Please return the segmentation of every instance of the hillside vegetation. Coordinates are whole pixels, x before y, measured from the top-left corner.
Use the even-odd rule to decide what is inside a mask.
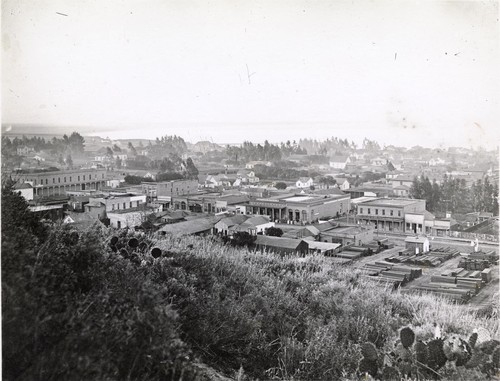
[[[140,233],[110,230],[97,226],[80,233],[67,226],[47,226],[32,217],[17,196],[5,188],[2,192],[2,288],[3,376],[5,380],[62,380],[85,379],[108,380],[163,380],[254,379],[309,380],[366,379],[366,371],[378,379],[395,379],[403,374],[421,378],[479,380],[493,377],[499,371],[492,362],[498,359],[498,346],[494,340],[499,334],[497,307],[476,314],[431,296],[404,295],[376,286],[351,269],[332,266],[325,257],[315,256],[305,258],[283,257],[226,246],[212,238],[146,236]],[[457,365],[449,352],[442,365],[426,362],[423,366],[413,360],[413,348],[401,355],[400,328],[409,327],[418,340],[429,342],[435,337],[436,324],[444,337],[463,337],[466,341],[475,328],[481,333],[478,342],[490,343],[491,351],[485,349],[477,366]],[[155,259],[151,254],[151,248],[161,249],[161,256]],[[365,369],[367,364],[377,369]]]

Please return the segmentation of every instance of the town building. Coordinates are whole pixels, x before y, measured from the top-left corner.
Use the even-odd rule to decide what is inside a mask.
[[[336,185],[339,189],[344,191],[350,188],[350,184],[347,178],[337,177],[335,177]]]
[[[34,148],[26,146],[20,146],[22,147],[17,147],[16,151],[18,156],[26,156],[33,152],[34,152]]]
[[[380,184],[369,184],[355,187],[344,190],[345,193],[349,194],[352,199],[363,197],[387,197],[393,194],[393,189],[390,185]]]
[[[29,183],[33,186],[34,192],[34,198],[45,197],[55,195],[66,195],[68,191],[91,190],[101,190],[106,184],[106,170],[101,170],[81,169],[79,170],[64,170],[48,172],[21,174],[19,176],[19,182]]]
[[[309,254],[321,254],[327,256],[332,256],[339,252],[340,250],[341,245],[337,243],[332,243],[316,241],[307,241]]]
[[[99,219],[92,215],[88,213],[66,212],[62,222],[64,224],[73,226],[79,229],[84,229],[93,226],[97,222],[99,222]]]
[[[40,219],[45,219],[55,221],[60,221],[64,216],[64,204],[57,204],[55,205],[39,205],[29,206],[29,210],[36,215]]]
[[[116,209],[110,212],[107,212],[107,217],[109,220],[111,227],[119,229],[124,228],[136,228],[141,226],[147,219],[148,215],[155,213],[160,211],[160,208],[154,208],[143,206],[131,208],[125,209]]]
[[[309,252],[309,245],[306,241],[298,239],[285,238],[281,237],[267,236],[258,235],[255,242],[256,250],[260,250],[262,252],[271,252],[280,254],[284,255],[291,254],[299,254],[303,256]]]
[[[23,197],[26,201],[30,201],[34,199],[34,190],[30,183],[16,183],[13,187],[13,192],[16,192]]]
[[[373,224],[376,229],[389,231],[402,232],[406,231],[405,227],[405,214],[412,213],[425,212],[426,200],[395,198],[380,198],[378,199],[370,200],[358,204],[357,211],[357,219],[364,224]],[[417,221],[412,219],[409,221],[410,230],[422,231],[425,226],[423,221]]]
[[[297,188],[309,188],[314,185],[314,181],[312,178],[308,177],[302,177],[297,180],[295,185],[296,185]]]
[[[360,246],[372,242],[374,238],[374,228],[369,225],[345,224],[335,224],[335,226],[321,226],[329,223],[317,225],[315,226],[322,230],[319,235],[318,240],[325,242],[337,243],[344,247],[355,245]]]
[[[269,161],[251,161],[247,163],[246,162],[245,168],[248,169],[254,169],[256,165],[257,166],[259,165],[266,166],[270,166],[273,164]]]
[[[141,185],[142,189],[142,193],[146,195],[150,199],[157,199],[160,201],[171,201],[171,197],[195,193],[198,188],[198,180],[176,180],[160,182],[143,182]]]
[[[347,165],[351,163],[351,161],[348,155],[338,155],[340,156],[335,156],[331,157],[330,162],[330,167],[336,169],[345,169]]]
[[[244,216],[248,218],[240,224],[235,226],[231,229],[230,229],[232,233],[237,232],[245,232],[251,235],[264,234],[267,229],[275,226],[275,223],[266,216],[252,216],[254,217]]]
[[[349,211],[350,207],[350,197],[347,195],[328,195],[304,194],[284,194],[268,198],[260,198],[255,200],[251,200],[245,207],[245,213],[255,215],[264,215],[269,216],[271,220],[275,221],[277,220],[298,223],[309,223],[321,219],[337,217],[343,215]]]
[[[237,180],[240,179],[242,184],[255,184],[259,183],[259,178],[256,176],[254,171],[242,170],[241,170],[237,172]]]
[[[395,196],[400,197],[409,197],[411,188],[405,185],[399,185],[395,187],[394,186],[393,192]]]
[[[430,242],[428,238],[426,237],[421,237],[417,236],[415,237],[407,237],[405,240],[405,248],[412,251],[415,254],[421,254],[429,252],[430,248]]]
[[[406,175],[399,175],[393,178],[387,179],[387,182],[393,186],[394,187],[400,186],[404,186],[411,187],[413,183],[414,178],[412,176]]]
[[[215,224],[220,220],[221,216],[212,216],[210,217],[204,217],[182,222],[170,224],[164,226],[159,229],[159,232],[163,232],[164,234],[181,235],[194,235],[205,236],[210,234],[213,232]]]
[[[127,193],[124,194],[120,193],[111,193],[108,195],[100,195],[89,197],[89,204],[93,204],[96,205],[100,203],[104,204],[106,213],[110,212],[122,210],[126,210],[136,208],[144,207],[146,203],[146,195],[138,195]]]

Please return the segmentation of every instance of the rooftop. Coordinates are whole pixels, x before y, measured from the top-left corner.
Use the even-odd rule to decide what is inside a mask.
[[[173,234],[184,235],[195,234],[203,232],[209,230],[213,228],[215,224],[221,217],[209,217],[207,218],[200,218],[193,220],[171,224],[166,225],[158,230],[168,233]]]
[[[136,207],[127,209],[119,209],[108,212],[107,211],[108,216],[110,214],[120,214],[135,213],[139,213],[143,212],[145,213],[152,212],[153,209],[149,207],[139,206],[140,207]]]
[[[405,240],[405,242],[414,243],[423,243],[429,240],[428,239],[427,237],[407,237]]]
[[[265,236],[257,235],[255,243],[258,245],[269,247],[296,249],[300,244],[303,240],[297,239],[288,238],[269,236]]]
[[[247,220],[249,219],[249,217],[245,215],[236,215],[229,217],[225,217],[220,220],[220,222],[225,224],[228,226],[232,226],[241,224]]]
[[[373,206],[402,207],[410,205],[420,201],[422,200],[414,199],[392,198],[378,198],[380,199],[372,200],[361,203],[361,205],[366,206]]]
[[[18,190],[19,189],[29,189],[34,188],[28,183],[18,183],[14,185],[13,188],[14,189]]]
[[[315,241],[308,241],[309,249],[319,250],[323,251],[334,250],[340,247],[341,245],[342,244],[335,243],[331,243]]]
[[[291,197],[283,199],[283,201],[294,202],[300,202],[309,201],[314,199],[314,197],[310,196],[295,196]]]

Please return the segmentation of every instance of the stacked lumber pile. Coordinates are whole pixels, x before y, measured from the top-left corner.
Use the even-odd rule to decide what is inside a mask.
[[[459,267],[461,267],[468,270],[479,270],[481,271],[485,269],[490,267],[490,264],[488,260],[480,259],[474,259],[466,258],[468,259],[464,259],[459,262]]]
[[[362,255],[362,253],[358,251],[354,251],[349,248],[348,250],[344,250],[336,255],[337,257],[342,258],[348,259],[352,261],[352,260],[360,258]]]
[[[445,283],[435,284],[431,283],[427,285],[423,285],[412,288],[414,290],[421,291],[434,294],[439,296],[443,296],[449,299],[459,302],[464,303],[468,301],[474,294],[472,291],[465,288],[459,288],[454,284],[449,283]]]
[[[396,265],[393,263],[381,261],[377,261],[375,262],[366,264],[362,269],[365,275],[380,282],[391,283],[395,286],[402,286],[422,275],[422,268],[413,268],[400,265]]]
[[[491,264],[497,264],[499,259],[499,254],[492,250],[493,251],[483,252],[484,251],[475,252],[471,253],[468,257],[468,259],[475,260],[485,260],[489,262]]]
[[[489,268],[482,271],[474,270],[470,271],[461,267],[459,268],[445,271],[438,275],[432,276],[429,283],[414,288],[414,289],[444,296],[457,301],[466,302],[480,291],[491,270]]]
[[[396,256],[391,256],[386,258],[387,261],[395,263],[402,263],[430,267],[435,267],[439,266],[444,262],[458,255],[459,255],[459,251],[448,247],[449,248],[441,248],[433,250],[428,253],[422,254],[410,254],[406,251],[401,252]]]

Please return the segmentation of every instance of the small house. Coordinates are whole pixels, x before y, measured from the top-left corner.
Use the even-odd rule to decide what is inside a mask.
[[[297,180],[296,185],[297,188],[309,188],[314,185],[314,180],[311,178],[306,177],[302,177]]]
[[[430,242],[428,238],[426,237],[421,237],[418,236],[414,237],[407,237],[405,240],[405,248],[409,250],[411,250],[416,254],[420,254],[429,252],[430,248]]]
[[[340,169],[345,169],[347,165],[351,163],[351,161],[348,155],[343,155],[339,156],[335,156],[331,157],[330,162],[330,166],[331,168]]]

